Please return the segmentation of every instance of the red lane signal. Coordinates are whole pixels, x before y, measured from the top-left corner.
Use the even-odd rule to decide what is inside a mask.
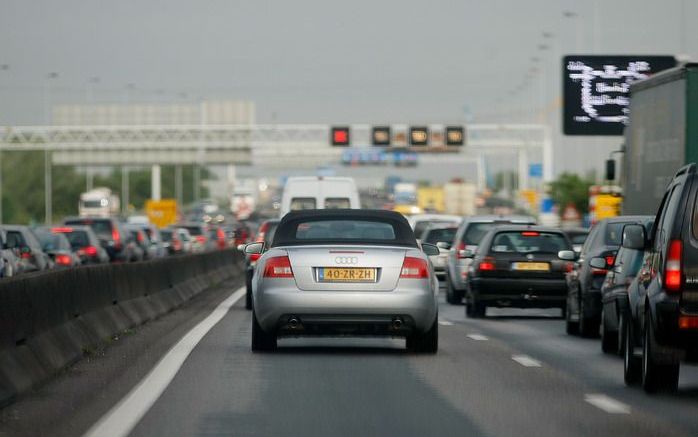
[[[331,142],[333,146],[349,146],[350,142],[350,131],[349,127],[332,127],[331,132]]]

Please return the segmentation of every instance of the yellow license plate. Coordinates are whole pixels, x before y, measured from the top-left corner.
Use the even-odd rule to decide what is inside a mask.
[[[524,271],[550,271],[550,266],[548,263],[532,262],[519,262],[513,264],[513,270]]]
[[[376,268],[318,268],[318,278],[319,282],[376,282]]]

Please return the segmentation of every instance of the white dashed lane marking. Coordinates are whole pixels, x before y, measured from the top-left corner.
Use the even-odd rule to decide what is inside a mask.
[[[467,337],[473,340],[478,341],[487,341],[488,339],[488,337],[484,335],[480,334],[468,334]]]
[[[602,394],[586,394],[585,397],[585,401],[606,412],[610,414],[630,414],[630,408],[629,406],[606,395]]]
[[[514,355],[510,358],[525,367],[541,367],[541,362],[526,355]]]
[[[453,324],[454,323],[447,320],[440,320],[438,321],[439,325],[446,326],[452,326]]]

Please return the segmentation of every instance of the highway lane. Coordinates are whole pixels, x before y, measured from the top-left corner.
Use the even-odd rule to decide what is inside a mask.
[[[401,349],[405,342],[396,340],[300,339],[283,340],[277,353],[254,354],[249,351],[250,314],[236,307],[214,327],[193,352],[167,389],[133,431],[132,435],[275,435],[291,433],[305,435],[513,435],[689,435],[698,428],[698,418],[688,418],[688,411],[698,406],[690,388],[680,396],[648,397],[638,390],[624,387],[616,358],[602,356],[595,341],[560,336],[563,321],[522,317],[472,321],[464,319],[463,308],[441,304],[440,353],[435,356],[412,355]],[[661,413],[669,413],[678,405],[676,414],[654,414],[653,404],[662,404]],[[686,382],[698,388],[692,368]],[[473,333],[485,334],[487,340],[468,338]],[[600,367],[600,376],[589,376]]]
[[[290,339],[281,341],[277,353],[251,354],[249,347],[251,315],[238,300],[208,332],[202,335],[162,393],[132,430],[131,435],[269,435],[290,434],[317,435],[593,435],[694,435],[698,425],[698,367],[683,367],[679,394],[647,396],[640,389],[623,386],[621,360],[601,353],[598,341],[566,336],[563,321],[551,310],[490,310],[491,317],[483,320],[465,319],[462,307],[440,303],[440,352],[433,356],[406,353],[403,339]],[[148,373],[170,349],[198,327],[239,285],[231,282],[226,290],[215,291],[188,309],[178,310],[134,334],[40,390],[1,412],[0,435],[80,435],[93,425],[131,391]]]

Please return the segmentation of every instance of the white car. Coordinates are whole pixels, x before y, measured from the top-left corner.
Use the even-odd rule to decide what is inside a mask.
[[[426,353],[436,353],[438,346],[437,302],[438,284],[427,256],[438,254],[438,247],[426,244],[419,246],[405,218],[397,212],[373,210],[315,210],[290,212],[279,223],[271,245],[267,248],[263,242],[250,243],[243,248],[248,255],[263,253],[257,264],[252,281],[253,308],[252,351],[276,349],[278,336],[377,336],[406,337],[408,350]]]

